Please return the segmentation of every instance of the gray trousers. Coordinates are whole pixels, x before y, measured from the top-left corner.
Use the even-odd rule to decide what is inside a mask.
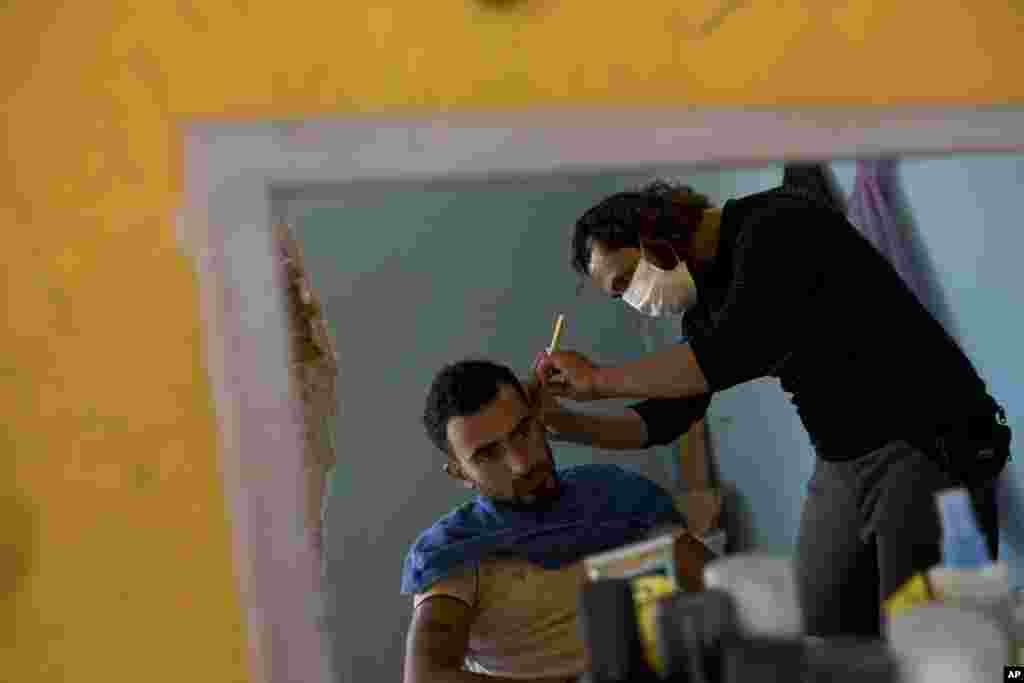
[[[808,634],[820,636],[854,635],[877,637],[881,635],[881,602],[900,588],[913,575],[941,562],[941,525],[934,493],[956,485],[943,470],[923,453],[903,441],[893,441],[882,448],[848,462],[817,461],[802,512],[795,559],[797,586]],[[993,559],[998,547],[998,522],[994,481],[970,491],[978,523],[986,537]]]

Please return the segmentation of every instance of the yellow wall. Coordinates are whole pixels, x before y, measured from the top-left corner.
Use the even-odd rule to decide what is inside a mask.
[[[1021,101],[1019,39],[1024,23],[1014,3],[936,1],[922,4],[882,1],[746,3],[698,40],[688,27],[715,22],[716,3],[686,3],[690,15],[672,14],[679,2],[619,3],[576,0],[528,0],[521,9],[497,12],[461,1],[300,2],[227,1],[55,2],[9,0],[0,4],[0,88],[6,124],[0,143],[0,200],[5,326],[0,331],[0,675],[2,681],[245,681],[244,631],[232,574],[228,528],[216,466],[216,437],[192,267],[177,249],[171,217],[182,186],[178,121],[196,115],[247,119],[387,110],[487,109],[549,105],[759,104]]]

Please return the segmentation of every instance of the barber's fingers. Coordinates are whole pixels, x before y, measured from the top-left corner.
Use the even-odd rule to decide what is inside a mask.
[[[535,373],[545,386],[552,377],[561,377],[564,373],[558,358],[560,352],[549,353],[545,351],[538,354],[537,360],[535,364]]]
[[[535,358],[533,367],[534,373],[539,379],[543,380],[552,373],[552,369],[557,369],[551,359],[551,354],[546,351],[540,351]]]
[[[585,356],[575,351],[556,351],[545,355],[538,368],[538,374],[546,390],[551,396],[584,401],[596,400],[600,398],[594,388],[596,365]]]
[[[547,359],[548,354],[544,351],[540,351],[534,359],[533,374],[535,378],[541,386],[545,385],[547,369],[549,366]]]
[[[543,352],[538,355],[538,359],[535,365],[535,376],[540,384],[541,390],[545,391],[554,396],[565,396],[564,391],[568,384],[568,377],[552,358],[551,354]]]
[[[549,380],[546,385],[546,389],[550,395],[556,398],[567,398],[571,399],[575,398],[575,393],[571,385],[565,380],[556,377]]]
[[[571,376],[562,370],[555,368],[548,368],[545,373],[543,384],[545,388],[564,385],[571,383]]]
[[[569,376],[558,370],[552,370],[543,380],[542,390],[552,397],[571,397],[572,391],[572,387]]]
[[[563,383],[569,381],[574,367],[573,362],[577,353],[557,351],[551,353],[543,352],[537,365],[537,374],[545,384],[552,381]]]

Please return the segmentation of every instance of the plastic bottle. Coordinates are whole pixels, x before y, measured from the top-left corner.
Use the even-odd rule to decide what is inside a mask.
[[[803,617],[797,596],[795,577],[792,561],[787,558],[748,553],[728,556],[713,561],[704,568],[704,578],[705,588],[715,588],[727,592],[734,601],[741,631],[750,636],[783,636],[801,637],[804,632]]]
[[[992,620],[1010,641],[1012,655],[1003,663],[1012,664],[1018,660],[1019,636],[1014,617],[1014,602],[1009,583],[1009,571],[1006,562],[993,562],[983,536],[978,528],[967,491],[961,488],[936,493],[943,526],[943,565],[930,568],[928,572],[928,582],[942,603],[980,612]]]
[[[969,496],[965,489],[957,488],[936,493],[943,533],[942,556],[944,566],[957,569],[978,569],[992,562],[985,540],[978,527]]]
[[[901,679],[904,683],[973,683],[1000,680],[1009,655],[1009,643],[1003,630],[983,613],[948,605],[925,605],[895,615],[887,624],[887,636],[891,649],[900,659],[903,672]]]
[[[998,562],[979,569],[967,570],[940,566],[931,568],[928,573],[929,581],[935,592],[937,598],[943,603],[981,612],[994,621],[1012,641],[1016,639],[1016,627],[1014,623],[1014,607],[1012,594],[1010,590],[1008,565],[1004,562]]]

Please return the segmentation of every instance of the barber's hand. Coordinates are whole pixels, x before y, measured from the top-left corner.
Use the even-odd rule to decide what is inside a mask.
[[[561,440],[558,426],[559,418],[566,414],[565,408],[553,397],[549,391],[542,386],[536,373],[536,368],[542,354],[538,354],[533,371],[529,378],[522,382],[531,409],[536,411],[537,417],[545,428],[549,436],[556,441]]]
[[[590,401],[604,398],[597,391],[596,378],[599,367],[581,354],[571,351],[556,351],[552,353],[542,353],[534,371],[543,388],[553,396],[579,401]]]

